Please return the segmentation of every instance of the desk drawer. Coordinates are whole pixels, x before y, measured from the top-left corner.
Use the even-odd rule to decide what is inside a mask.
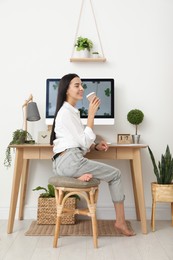
[[[124,148],[120,147],[122,148],[117,148],[117,159],[124,159],[128,160],[133,159],[133,148]]]
[[[108,149],[105,153],[105,151],[100,151],[92,150],[91,152],[87,153],[85,157],[87,157],[89,159],[98,159],[115,160],[116,158],[116,148],[112,148]]]
[[[31,148],[33,147],[29,148],[27,146],[27,149],[24,149],[24,151],[23,158],[26,159],[51,159],[53,155],[52,149],[48,148],[50,147],[47,148],[43,147],[45,148],[39,148],[41,147],[35,148],[37,147]]]
[[[35,148],[34,146],[34,148],[30,147],[27,147],[27,149],[24,149],[24,151],[23,158],[26,159],[39,159],[39,148]]]
[[[40,156],[39,154],[40,158],[38,159],[51,159],[53,155],[53,153],[52,149],[48,148],[43,148],[45,149],[40,149]]]

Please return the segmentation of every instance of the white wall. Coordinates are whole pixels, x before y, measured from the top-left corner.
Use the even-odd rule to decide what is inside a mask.
[[[0,0],[0,76],[1,96],[0,109],[1,113],[0,158],[0,219],[8,218],[11,188],[14,164],[14,153],[12,167],[7,170],[3,164],[6,148],[11,140],[13,131],[22,127],[22,105],[31,92],[39,107],[41,118],[39,122],[29,123],[29,131],[36,140],[38,131],[46,130],[45,119],[45,84],[46,78],[60,77],[67,73],[74,72],[83,77],[114,77],[116,85],[116,126],[95,127],[96,133],[111,142],[115,142],[117,133],[134,133],[134,127],[127,122],[126,115],[130,109],[138,108],[144,111],[145,118],[139,129],[141,136],[141,142],[150,145],[157,159],[160,159],[160,154],[164,152],[167,144],[173,149],[172,135],[173,131],[172,113],[173,57],[173,1],[169,0],[106,0],[92,0],[104,52],[108,62],[102,63],[70,63],[70,59],[80,10],[81,0],[70,1],[66,0],[29,0]],[[47,180],[52,173],[52,166],[50,161],[33,161],[30,166],[30,170],[25,211],[25,218],[36,218],[37,202],[38,193],[31,190],[39,185],[46,186]],[[127,218],[135,218],[134,203],[129,165],[127,161],[110,163],[121,169],[124,183],[126,197],[125,208]],[[150,185],[151,181],[155,181],[150,160],[147,149],[142,149],[141,154],[145,196],[146,201],[147,217],[150,218],[151,206],[151,198]],[[98,206],[99,218],[114,218],[114,213],[107,185],[103,182],[100,192]],[[94,40],[97,46],[98,41],[88,0],[86,0],[86,7],[84,11],[84,19],[81,23],[80,33]],[[157,218],[170,219],[170,205],[162,204],[157,207]]]

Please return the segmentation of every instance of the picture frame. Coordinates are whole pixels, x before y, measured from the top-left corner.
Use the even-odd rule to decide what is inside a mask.
[[[129,134],[118,134],[117,137],[117,143],[120,144],[128,144],[132,143],[131,135]]]

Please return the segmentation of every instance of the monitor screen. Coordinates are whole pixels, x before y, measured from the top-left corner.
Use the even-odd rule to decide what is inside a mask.
[[[83,99],[77,102],[76,108],[78,108],[80,112],[80,116],[84,125],[85,124],[87,123],[88,110],[89,102],[86,97],[90,92],[95,92],[98,97],[100,98],[101,102],[101,104],[95,116],[94,123],[97,125],[113,125],[114,123],[114,79],[110,78],[95,78],[91,79],[87,78],[81,78],[82,83],[84,90],[84,92]],[[47,79],[46,82],[46,124],[48,125],[52,125],[56,107],[57,96],[58,92],[58,86],[60,79]]]

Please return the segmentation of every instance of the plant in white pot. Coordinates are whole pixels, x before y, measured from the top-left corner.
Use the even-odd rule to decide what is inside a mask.
[[[88,57],[89,57],[91,51],[93,47],[93,43],[90,39],[83,37],[79,36],[81,37],[78,37],[76,42],[74,46],[76,47],[76,51],[80,53],[81,54],[83,55],[81,56]]]
[[[92,57],[94,58],[98,58],[99,56],[99,52],[95,51],[93,52],[92,53]]]
[[[138,126],[141,122],[142,124],[142,122],[144,118],[144,114],[141,110],[137,109],[133,109],[129,111],[127,115],[127,119],[131,124],[135,125],[135,134],[133,135],[132,136],[133,143],[139,143],[140,137],[140,135],[138,133]]]
[[[157,181],[157,182],[151,182],[152,200],[152,210],[151,223],[152,231],[156,230],[155,229],[155,212],[156,202],[169,202],[171,203],[172,213],[172,226],[173,224],[173,174],[173,160],[172,155],[170,152],[169,146],[167,145],[165,153],[161,155],[161,160],[156,163],[155,158],[152,151],[150,147],[148,147],[149,152],[153,166],[153,171],[156,177]]]

